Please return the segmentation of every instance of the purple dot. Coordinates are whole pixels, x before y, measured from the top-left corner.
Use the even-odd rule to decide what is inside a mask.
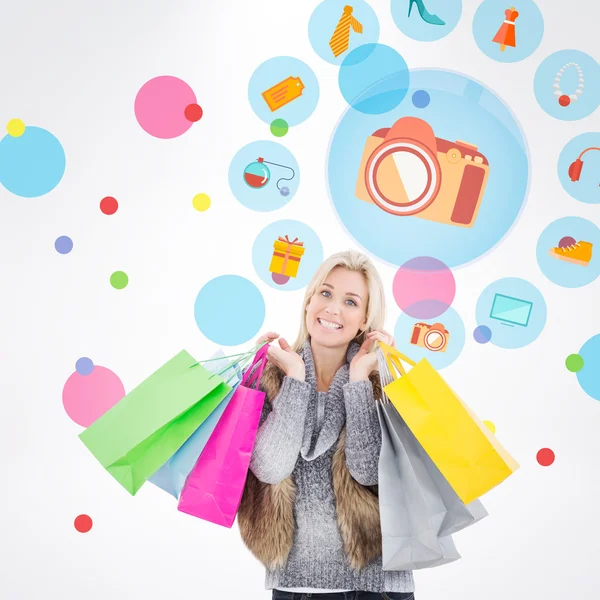
[[[61,236],[56,239],[54,246],[57,252],[61,254],[67,254],[71,251],[73,247],[73,243],[71,239],[67,236]]]
[[[475,341],[481,344],[485,344],[491,340],[492,334],[490,328],[484,325],[476,327],[473,333],[473,338],[474,336]]]
[[[418,90],[413,94],[412,99],[413,105],[418,108],[424,108],[428,106],[430,102],[430,95],[424,90]]]
[[[565,248],[573,245],[577,242],[576,241],[573,237],[567,236],[561,239],[559,243],[559,247],[561,248]]]
[[[289,281],[290,277],[285,275],[276,273],[272,273],[272,279],[275,283],[279,285],[283,285]]]
[[[289,195],[290,191],[289,188],[284,186],[284,187],[281,188],[280,193],[284,197]]]
[[[94,363],[90,358],[86,357],[82,357],[77,360],[76,365],[76,371],[78,374],[86,376],[92,373],[94,369]]]

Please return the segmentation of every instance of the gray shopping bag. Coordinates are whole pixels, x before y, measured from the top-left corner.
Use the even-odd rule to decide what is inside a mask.
[[[382,432],[382,446],[379,463],[379,497],[382,538],[382,558],[383,570],[411,570],[435,567],[452,562],[460,558],[451,535],[487,516],[487,512],[480,501],[476,500],[467,506],[460,499],[424,450],[393,405],[383,392],[381,402],[376,405]],[[392,379],[383,355],[378,348],[379,373],[383,389]]]

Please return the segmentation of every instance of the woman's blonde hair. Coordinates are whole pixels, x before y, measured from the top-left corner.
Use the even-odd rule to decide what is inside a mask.
[[[306,308],[311,300],[333,269],[341,267],[351,271],[362,273],[365,278],[369,294],[366,312],[366,322],[365,329],[356,336],[352,341],[362,344],[367,333],[374,329],[382,329],[385,322],[385,297],[383,284],[379,274],[369,257],[355,250],[348,250],[333,254],[320,265],[307,287],[303,301],[299,332],[297,338],[292,347],[295,351],[299,351],[304,345],[309,336],[306,321]]]

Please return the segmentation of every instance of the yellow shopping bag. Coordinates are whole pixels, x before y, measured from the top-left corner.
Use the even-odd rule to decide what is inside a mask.
[[[418,364],[388,345],[380,343],[390,371],[395,380],[383,389],[419,442],[463,502],[467,505],[499,484],[518,469],[519,465],[499,442],[489,429],[453,391],[426,359],[421,360]],[[407,373],[401,361],[414,367]],[[396,373],[402,375],[396,379]]]

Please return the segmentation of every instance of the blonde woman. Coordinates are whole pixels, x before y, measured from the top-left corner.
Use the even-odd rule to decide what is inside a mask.
[[[292,347],[276,333],[270,331],[258,339],[272,341],[268,353],[269,361],[259,385],[267,395],[238,517],[241,536],[248,548],[266,567],[266,589],[272,589],[274,600],[303,600],[308,598],[336,600],[413,600],[414,583],[411,571],[383,571],[381,564],[381,537],[377,489],[381,432],[375,403],[381,394],[376,368],[375,341],[395,345],[392,336],[384,330],[385,300],[381,278],[369,258],[355,250],[335,254],[324,261],[307,287],[303,304],[298,337]]]

